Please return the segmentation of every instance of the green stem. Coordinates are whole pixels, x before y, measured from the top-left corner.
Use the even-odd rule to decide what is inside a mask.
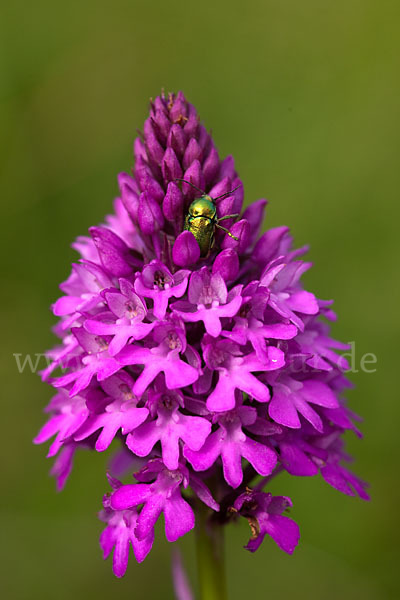
[[[200,600],[227,600],[227,592],[225,571],[223,526],[216,521],[212,522],[209,518],[211,513],[206,507],[200,506],[196,512],[196,546],[197,554],[198,576],[200,588]]]

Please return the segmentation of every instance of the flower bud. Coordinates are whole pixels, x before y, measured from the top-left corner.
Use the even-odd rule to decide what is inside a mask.
[[[189,105],[189,115],[187,120],[184,126],[184,131],[188,137],[197,136],[197,134],[199,126],[199,122],[198,117],[196,111],[192,105]]]
[[[194,160],[198,160],[201,161],[202,157],[202,150],[195,138],[191,138],[186,148],[183,158],[183,166],[185,170],[191,165]]]
[[[256,244],[253,253],[253,257],[257,263],[264,265],[268,263],[271,258],[275,256],[282,240],[289,230],[289,228],[285,226],[281,226],[269,230],[263,234]]]
[[[181,158],[185,152],[186,144],[186,136],[182,128],[178,124],[174,124],[171,128],[168,137],[167,143],[167,147],[171,147],[174,151],[177,157]]]
[[[163,158],[164,152],[163,148],[159,142],[153,128],[152,121],[149,119],[147,119],[144,127],[145,145],[149,159],[156,165],[160,165]]]
[[[198,160],[194,160],[187,170],[184,172],[183,179],[190,182],[201,190],[204,190],[205,182],[200,162]],[[184,194],[191,199],[195,198],[200,196],[200,192],[195,189],[191,186],[183,182],[182,187]]]
[[[229,282],[235,280],[238,274],[239,270],[239,261],[238,256],[235,250],[231,248],[227,248],[218,254],[214,262],[212,269],[213,274],[219,273],[224,278],[225,282]]]
[[[251,244],[257,239],[258,235],[263,223],[265,208],[268,201],[264,199],[260,199],[248,206],[244,212],[243,217],[249,222],[251,230]]]
[[[182,119],[186,119],[188,116],[188,104],[185,99],[183,94],[180,91],[176,96],[170,109],[170,118],[172,122],[176,123]]]
[[[166,181],[173,181],[178,178],[182,178],[182,169],[175,153],[172,148],[168,148],[166,151],[162,160],[161,167],[163,176]]]
[[[148,192],[143,192],[140,197],[139,206],[138,219],[139,225],[143,233],[150,235],[162,228],[164,221],[163,215],[159,205]]]
[[[118,183],[120,188],[121,194],[122,203],[134,222],[137,222],[137,218],[139,206],[139,197],[137,185],[135,181],[131,176],[126,173],[120,173],[118,176]]]
[[[139,159],[137,162],[135,169],[135,178],[137,179],[138,185],[141,191],[145,191],[150,193],[153,198],[155,199],[160,205],[164,197],[164,191],[162,187],[158,182],[152,175],[147,165],[143,160]]]
[[[217,176],[219,168],[219,158],[217,150],[213,147],[210,152],[203,165],[203,172],[205,180],[207,185],[211,184]]]
[[[187,231],[183,231],[176,239],[172,252],[173,261],[177,266],[185,267],[196,263],[200,257],[200,248],[195,238],[191,232]]]
[[[180,221],[182,217],[183,203],[183,195],[178,185],[174,182],[170,182],[168,185],[167,192],[162,204],[163,213],[166,219],[171,222],[175,222]]]
[[[129,260],[129,249],[123,240],[110,230],[103,227],[91,227],[89,231],[98,251],[101,263],[106,270],[114,276],[121,277],[129,275],[132,271],[132,267]]]
[[[220,172],[220,177],[226,177],[232,180],[234,179],[236,174],[235,170],[234,159],[232,155],[228,155],[221,163]]]
[[[163,110],[156,110],[154,115],[152,117],[152,122],[153,128],[160,142],[164,145],[166,145],[167,140],[171,124],[167,116]]]
[[[230,230],[230,233],[234,236],[238,238],[238,241],[227,235],[225,237],[221,245],[223,249],[231,248],[235,248],[239,254],[244,253],[249,246],[250,234],[250,226],[247,220],[243,219],[234,224]]]

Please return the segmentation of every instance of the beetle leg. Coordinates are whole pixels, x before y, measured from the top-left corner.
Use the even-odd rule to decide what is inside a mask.
[[[237,237],[230,233],[230,231],[222,226],[221,226],[217,223],[216,222],[215,226],[224,231],[228,236],[232,238],[236,241],[239,241],[238,237]]]
[[[238,214],[240,213],[235,213],[237,214],[227,215],[226,215],[220,218],[218,218],[218,222],[224,220],[230,219],[231,218],[235,218],[241,215]]]

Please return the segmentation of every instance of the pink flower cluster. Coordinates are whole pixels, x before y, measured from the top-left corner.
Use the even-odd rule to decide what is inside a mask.
[[[56,456],[53,472],[61,489],[71,470],[74,454],[81,446],[104,452],[114,440],[118,447],[110,468],[111,492],[105,496],[101,519],[107,523],[99,541],[106,558],[114,547],[114,573],[121,577],[126,571],[130,544],[137,561],[143,561],[153,545],[155,523],[163,512],[167,540],[173,542],[193,528],[198,504],[208,505],[211,519],[220,525],[243,516],[252,526],[252,536],[247,548],[254,552],[268,533],[284,551],[292,553],[299,539],[298,525],[282,513],[292,504],[287,496],[274,497],[263,491],[270,478],[284,470],[294,476],[312,476],[320,473],[327,482],[341,492],[366,498],[365,485],[343,466],[349,459],[343,448],[343,433],[350,428],[359,435],[342,393],[348,385],[336,351],[347,347],[330,338],[328,322],[335,318],[330,301],[322,301],[303,289],[299,279],[311,265],[300,258],[307,249],[294,250],[287,227],[277,227],[259,235],[266,202],[260,199],[242,210],[244,192],[231,156],[221,160],[212,139],[197,117],[194,107],[181,94],[155,98],[142,135],[134,142],[135,164],[132,176],[122,172],[119,177],[120,195],[115,202],[115,214],[108,216],[104,225],[90,229],[90,237],[79,237],[74,246],[82,256],[61,288],[64,294],[52,307],[59,321],[55,329],[62,343],[50,353],[53,362],[41,375],[56,391],[47,409],[50,417],[34,441],[39,444],[53,438],[48,456]],[[237,215],[224,221],[232,236],[217,228],[207,256],[201,257],[196,237],[183,227],[190,203],[201,195],[191,186],[196,186],[216,200],[217,218]],[[133,472],[134,481],[123,485],[119,478]]]

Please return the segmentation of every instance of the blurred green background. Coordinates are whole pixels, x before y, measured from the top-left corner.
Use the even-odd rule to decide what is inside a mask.
[[[352,408],[364,416],[362,443],[349,435],[349,449],[356,457],[355,472],[371,482],[371,503],[340,495],[319,478],[282,478],[273,483],[272,491],[293,497],[293,516],[301,526],[302,540],[293,557],[286,556],[268,539],[254,556],[241,549],[250,534],[246,523],[230,528],[226,537],[230,598],[307,598],[377,600],[400,597],[398,578],[399,516],[398,448],[399,404],[397,351],[399,331],[398,232],[399,206],[399,2],[386,0],[309,1],[279,0],[201,2],[121,1],[7,1],[0,8],[1,159],[2,357],[2,416],[1,575],[2,598],[13,600],[109,599],[120,594],[131,599],[173,598],[168,549],[161,529],[151,555],[139,567],[132,559],[126,577],[120,581],[112,575],[110,562],[103,564],[97,540],[102,527],[95,516],[107,485],[104,476],[106,457],[82,452],[64,492],[57,496],[43,448],[30,443],[45,418],[40,412],[50,398],[50,389],[28,370],[19,375],[12,353],[40,353],[56,342],[50,328],[55,323],[48,307],[58,296],[58,283],[66,278],[74,253],[68,244],[104,218],[117,191],[116,174],[132,166],[131,145],[146,116],[148,101],[164,87],[168,92],[182,89],[213,133],[222,155],[232,153],[245,186],[247,203],[264,195],[270,200],[265,226],[290,225],[298,245],[310,242],[314,268],[306,277],[307,286],[323,298],[334,298],[339,318],[333,333],[342,341],[355,341],[357,368],[364,353],[377,355],[377,372],[352,374],[356,389],[349,393]],[[191,578],[195,585],[193,536],[189,534],[181,543]]]

